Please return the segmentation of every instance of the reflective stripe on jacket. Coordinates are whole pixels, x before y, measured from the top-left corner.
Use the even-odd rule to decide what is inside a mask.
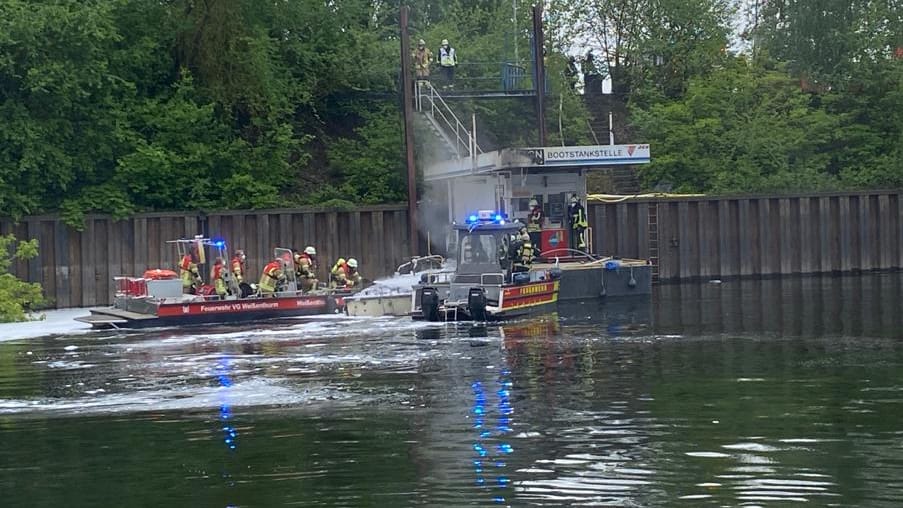
[[[457,62],[455,50],[453,47],[446,48],[441,46],[439,50],[440,56],[440,65],[446,67],[451,67],[456,66]]]

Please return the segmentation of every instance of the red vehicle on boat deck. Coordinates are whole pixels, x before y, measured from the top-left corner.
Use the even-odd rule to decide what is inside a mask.
[[[277,318],[338,313],[344,310],[344,297],[357,291],[327,290],[301,291],[295,277],[292,250],[277,247],[274,252],[274,258],[283,260],[285,277],[272,295],[262,296],[252,284],[237,282],[229,271],[228,262],[223,268],[228,294],[219,297],[210,285],[202,285],[195,295],[183,293],[183,282],[176,273],[170,270],[154,269],[146,271],[142,277],[115,277],[118,284],[112,307],[92,309],[90,315],[75,319],[98,328],[137,328],[214,323],[252,322]],[[197,252],[208,250],[217,257],[228,260],[225,241],[202,238],[171,240],[178,248],[180,258],[193,249]],[[208,256],[201,254],[198,265],[203,265]]]

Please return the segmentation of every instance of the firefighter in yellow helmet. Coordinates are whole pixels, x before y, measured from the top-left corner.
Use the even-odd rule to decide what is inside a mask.
[[[424,40],[420,39],[418,42],[417,48],[413,51],[412,56],[415,73],[416,78],[418,82],[423,81],[428,81],[430,76],[430,67],[433,56],[429,48],[427,48]]]
[[[317,250],[312,246],[308,246],[301,252],[294,251],[295,273],[300,289],[306,292],[318,288],[318,280],[316,275],[317,267]]]
[[[354,258],[350,258],[346,261],[340,258],[333,267],[331,271],[331,284],[333,288],[343,289],[358,288],[362,285],[363,280],[358,271],[358,261]]]

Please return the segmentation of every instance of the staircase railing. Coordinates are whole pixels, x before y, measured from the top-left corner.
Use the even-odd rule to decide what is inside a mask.
[[[417,81],[415,85],[415,108],[431,117],[437,124],[455,144],[454,149],[458,158],[462,158],[462,154],[469,158],[474,158],[483,152],[475,139],[475,125],[470,129],[458,118],[432,84],[426,81]]]

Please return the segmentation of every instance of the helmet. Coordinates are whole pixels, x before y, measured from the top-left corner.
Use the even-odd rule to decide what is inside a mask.
[[[530,208],[531,207],[535,207],[538,206],[538,201],[535,199],[531,199],[529,203]]]
[[[578,199],[576,195],[572,195],[570,199],[570,201],[573,205],[574,204],[578,202]]]
[[[305,248],[303,252],[308,255],[310,256],[314,256],[317,254],[316,250],[313,246],[309,246]]]
[[[240,249],[235,251],[235,256],[239,258],[243,261],[246,259],[246,255],[244,251]]]
[[[423,46],[425,45],[425,43],[424,39],[419,39],[418,44],[418,45]]]
[[[443,39],[441,43],[443,45],[449,45],[449,43],[448,39]]]
[[[354,258],[349,258],[347,261],[347,265],[351,268],[355,268],[355,270],[358,266],[358,261]]]

